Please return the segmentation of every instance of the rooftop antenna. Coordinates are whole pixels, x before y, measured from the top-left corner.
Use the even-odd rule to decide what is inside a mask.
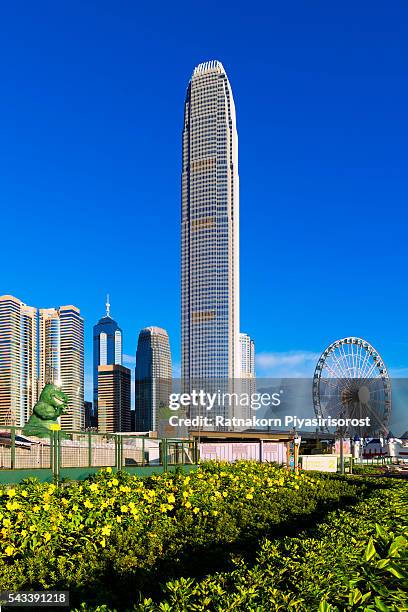
[[[109,317],[110,317],[110,307],[109,294],[107,294],[106,299],[106,316]]]

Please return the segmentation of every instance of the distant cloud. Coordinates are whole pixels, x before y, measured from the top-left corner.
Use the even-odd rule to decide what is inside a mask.
[[[269,377],[282,377],[286,378],[297,377],[308,377],[313,375],[316,364],[320,356],[320,354],[309,351],[289,351],[287,352],[267,352],[256,354],[256,370],[258,376]]]
[[[131,365],[135,365],[136,363],[136,357],[132,355],[124,354],[123,355],[123,363],[126,364]]]

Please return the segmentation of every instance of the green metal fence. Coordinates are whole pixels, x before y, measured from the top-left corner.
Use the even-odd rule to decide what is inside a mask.
[[[125,470],[131,473],[147,474],[156,471],[164,471],[180,466],[191,468],[198,463],[197,441],[190,440],[162,439],[137,436],[129,434],[111,434],[76,431],[52,431],[47,439],[23,436],[20,427],[0,427],[0,482],[16,482],[28,476],[34,476],[42,480],[82,479],[104,467],[110,467],[114,470]]]

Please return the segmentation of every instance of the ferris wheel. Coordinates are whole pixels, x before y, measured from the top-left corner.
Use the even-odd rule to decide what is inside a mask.
[[[351,436],[370,437],[383,436],[387,435],[391,411],[391,382],[385,365],[379,353],[366,341],[360,338],[348,337],[334,342],[323,352],[317,363],[313,380],[313,400],[316,417],[327,421],[328,417],[335,419],[348,419],[354,422],[343,427],[342,431],[347,433]],[[356,420],[360,421],[369,418],[369,425],[356,424]],[[329,431],[329,427],[325,424],[320,428],[324,431]]]

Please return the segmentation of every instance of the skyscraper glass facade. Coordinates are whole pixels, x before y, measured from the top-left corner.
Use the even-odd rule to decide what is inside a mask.
[[[181,223],[182,245],[182,376],[184,380],[217,378],[222,379],[238,378],[240,374],[239,331],[239,211],[238,145],[234,102],[230,85],[222,64],[216,60],[199,65],[195,68],[187,90],[184,114],[182,175],[182,216]]]
[[[160,416],[160,409],[167,410],[172,384],[172,373],[171,356],[169,340],[166,330],[158,327],[149,327],[142,330],[139,335],[136,357],[135,382],[135,425],[136,431],[158,431]]]
[[[0,424],[6,425],[23,426],[27,420],[37,399],[38,383],[37,334],[37,310],[25,304],[15,297],[10,295],[2,295],[0,299]]]
[[[117,323],[110,315],[110,307],[109,300],[107,300],[106,309],[106,315],[100,319],[93,329],[93,411],[96,415],[98,411],[98,366],[103,365],[122,365],[122,332]]]
[[[69,398],[68,411],[60,419],[62,428],[78,430],[84,428],[84,323],[78,308],[72,305],[68,305],[58,308],[40,309],[39,313],[40,341],[39,356],[40,390],[48,383],[52,383],[61,387]]]

